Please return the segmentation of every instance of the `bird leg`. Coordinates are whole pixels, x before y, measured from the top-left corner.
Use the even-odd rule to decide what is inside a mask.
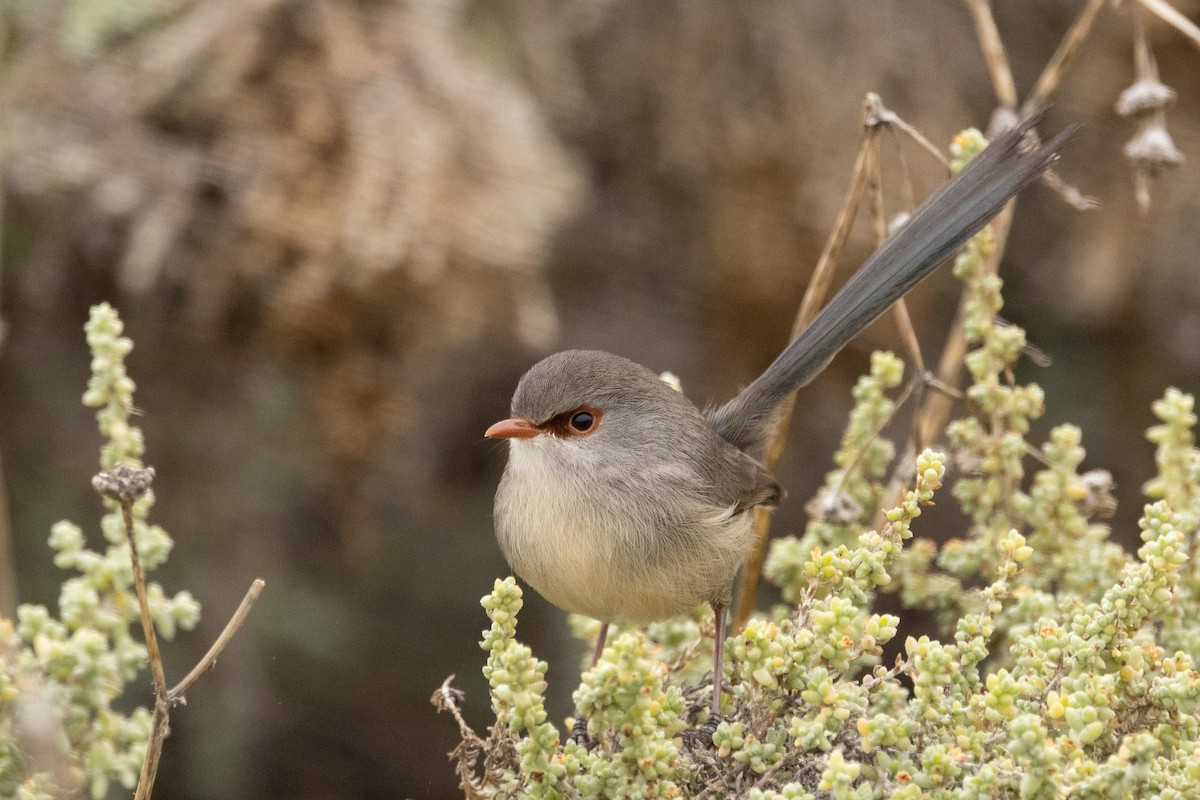
[[[720,707],[723,676],[723,655],[725,642],[726,620],[726,608],[724,603],[712,603],[715,619],[715,635],[713,669],[713,685],[710,714],[706,721],[700,727],[684,732],[684,740],[693,746],[700,744],[711,744],[711,739],[721,721]]]
[[[580,713],[576,713],[576,720],[570,735],[571,740],[590,749],[595,745],[588,734],[587,725],[587,717]],[[602,623],[594,651],[590,669],[594,668],[600,660],[606,641],[610,623]]]

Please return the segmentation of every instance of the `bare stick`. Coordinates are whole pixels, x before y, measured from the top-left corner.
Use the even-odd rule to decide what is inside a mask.
[[[796,336],[811,322],[825,302],[833,276],[837,268],[866,189],[869,174],[866,168],[870,157],[870,143],[878,134],[877,129],[869,120],[865,120],[863,135],[846,198],[807,288],[793,325],[791,335]],[[864,116],[869,115],[873,108],[872,100],[878,100],[869,94],[864,107]]]
[[[150,666],[155,698],[150,737],[135,793],[135,800],[149,800],[153,788],[163,744],[168,728],[169,705],[165,676],[155,630],[148,603],[145,581],[137,546],[132,508],[135,501],[149,489],[154,476],[153,467],[135,468],[119,466],[114,469],[100,473],[93,478],[93,487],[101,494],[119,503],[129,547],[134,582]]]
[[[1057,88],[1066,70],[1089,34],[1096,17],[1105,4],[1105,0],[1088,0],[1088,4],[1083,9],[1073,23],[1039,77],[1033,89],[1022,105],[1021,115],[1025,116],[1045,106]]]
[[[475,768],[480,756],[486,753],[487,745],[465,721],[459,709],[459,704],[464,698],[463,692],[450,685],[456,676],[451,673],[431,698],[431,702],[438,711],[451,713],[459,727],[461,742],[450,754],[451,760],[456,762],[456,771],[460,778],[460,784],[468,800],[490,796],[484,790],[489,781],[485,762],[484,776],[476,776]]]
[[[891,130],[898,130],[902,132],[946,169],[948,174],[950,170],[950,164],[944,153],[917,129],[908,123],[895,113],[883,106],[881,100],[877,95],[869,93],[867,102],[876,104],[869,113],[868,124],[873,125],[885,125]]]
[[[811,321],[825,302],[832,279],[866,189],[868,174],[866,167],[870,156],[870,143],[878,134],[878,129],[871,122],[871,116],[879,98],[869,94],[864,104],[863,122],[864,130],[849,189],[832,231],[816,267],[796,316],[789,339],[799,334]],[[759,577],[766,557],[771,512],[761,506],[754,509],[753,525],[755,534],[755,543],[743,567],[733,626],[734,633],[743,627],[754,609]],[[781,459],[794,410],[794,399],[784,404],[776,427],[765,448],[763,462],[768,471],[775,472]]]
[[[870,194],[877,247],[883,244],[888,234],[888,227],[883,199],[881,152],[881,138],[877,136],[871,139],[869,160]],[[906,300],[902,297],[893,306],[893,314],[906,350],[918,373],[923,373],[925,368],[914,326],[907,308]]]
[[[0,458],[0,616],[15,619],[17,604],[17,596],[16,575],[11,520],[9,514],[2,458]],[[0,328],[4,324],[0,319]],[[4,334],[0,329],[0,338]]]
[[[144,576],[136,543],[133,504],[149,490],[155,473],[153,467],[131,468],[123,465],[96,475],[92,481],[93,486],[101,495],[116,501],[120,505],[125,531],[129,544],[134,582],[150,665],[155,698],[150,737],[139,777],[134,800],[150,800],[164,741],[168,731],[169,713],[172,703],[183,701],[184,694],[201,674],[213,665],[231,637],[237,632],[264,585],[263,580],[256,580],[239,607],[214,644],[194,670],[174,689],[168,691],[156,634],[148,602]]]
[[[450,685],[457,675],[451,674],[445,679],[440,687],[433,695],[430,700],[437,710],[451,713],[459,727],[460,734],[464,740],[471,740],[483,744],[474,731],[465,721],[458,706],[463,696],[461,690],[455,689]]]
[[[12,531],[7,500],[7,493],[2,464],[0,462],[0,616],[15,619],[17,603],[17,593]],[[10,33],[6,15],[0,14],[0,60],[7,55],[4,46],[8,39]],[[0,190],[0,255],[3,251],[4,235],[3,221],[4,217],[4,192]],[[7,324],[0,315],[0,350],[2,350],[7,334]],[[0,290],[2,290],[3,262],[0,260]]]
[[[964,0],[973,19],[980,44],[999,105],[1004,108],[1015,109],[1019,100],[1009,61],[995,22],[989,0]]]
[[[156,778],[158,765],[161,758],[163,743],[168,731],[169,703],[156,693],[155,704],[152,718],[150,739],[147,746],[146,754],[139,777],[134,800],[149,800]]]
[[[166,694],[167,690],[162,661],[152,617],[149,609],[144,577],[135,539],[132,512],[132,501],[121,500],[121,509],[125,530],[129,544],[135,587],[151,670],[152,679],[156,696]]]
[[[238,632],[265,586],[263,579],[255,579],[236,610],[208,651],[190,672],[173,688],[168,693],[168,698],[172,705],[182,703],[186,704],[186,693],[201,676],[215,665],[218,658],[234,635]]]
[[[1193,45],[1200,48],[1200,28],[1164,0],[1139,0],[1141,6],[1158,17],[1169,25],[1173,27],[1191,41]]]

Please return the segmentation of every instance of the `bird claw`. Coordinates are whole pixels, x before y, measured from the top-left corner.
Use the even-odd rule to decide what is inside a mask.
[[[583,747],[589,750],[595,749],[596,743],[590,736],[588,732],[588,727],[587,718],[580,714],[576,719],[575,723],[569,736],[570,740]]]
[[[711,714],[705,722],[698,727],[684,731],[681,735],[684,742],[688,747],[694,749],[699,746],[707,747],[713,745],[712,738],[722,720],[720,714]]]

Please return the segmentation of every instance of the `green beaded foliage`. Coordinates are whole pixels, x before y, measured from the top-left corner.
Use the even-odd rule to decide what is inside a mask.
[[[115,503],[107,499],[100,529],[109,545],[102,551],[90,549],[80,526],[64,520],[53,525],[49,541],[57,567],[78,573],[62,582],[58,616],[42,605],[21,605],[15,622],[0,617],[0,796],[44,800],[86,792],[93,798],[105,798],[114,780],[127,790],[135,786],[150,732],[150,711],[142,706],[125,715],[112,706],[147,665],[128,545],[120,511]],[[99,409],[96,416],[104,442],[99,463],[103,470],[119,465],[140,466],[145,446],[140,429],[131,424],[134,384],[125,372],[124,359],[133,348],[114,309],[105,304],[94,307],[85,329],[92,354],[92,375],[82,402]],[[178,628],[189,629],[198,621],[200,605],[187,591],[168,596],[159,584],[147,585],[149,605],[160,637],[171,638]],[[134,529],[143,568],[149,572],[166,560],[173,543],[163,529],[146,521],[155,499],[150,491],[133,505]],[[140,685],[143,700],[150,700],[149,681]]]
[[[928,449],[907,463],[894,463],[895,447],[881,435],[893,415],[904,366],[891,354],[877,353],[854,391],[856,403],[830,475],[808,508],[812,519],[803,535],[774,540],[764,569],[783,599],[726,641],[721,723],[709,743],[688,748],[679,732],[705,720],[711,679],[712,618],[700,615],[650,627],[646,634],[614,630],[600,664],[585,672],[574,700],[587,715],[595,749],[560,743],[543,705],[545,666],[513,639],[520,594],[510,577],[483,601],[495,623],[484,642],[498,723],[487,742],[474,738],[487,767],[459,769],[469,796],[839,798],[1012,798],[1200,797],[1200,569],[1193,558],[1200,518],[1200,454],[1195,447],[1193,397],[1172,388],[1154,407],[1158,474],[1146,484],[1140,548],[1133,555],[1110,540],[1111,478],[1103,471],[1078,472],[1085,459],[1081,431],[1073,425],[1059,425],[1039,447],[1027,440],[1031,422],[1044,413],[1041,387],[1016,382],[1014,368],[1026,349],[1024,330],[1000,320],[1002,282],[987,264],[994,244],[985,230],[958,255],[953,272],[964,282],[968,385],[944,434],[946,454]],[[959,508],[912,538],[934,496]],[[983,147],[982,136],[959,136],[952,155],[957,168]],[[893,592],[907,611],[906,621],[877,607],[882,592]],[[594,639],[596,625],[575,622],[581,638]]]

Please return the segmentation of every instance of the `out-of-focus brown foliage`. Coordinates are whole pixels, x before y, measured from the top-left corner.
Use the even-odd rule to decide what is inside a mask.
[[[499,0],[163,0],[136,29],[107,37],[88,58],[62,48],[63,17],[88,0],[24,4],[11,21],[1,95],[6,222],[2,313],[13,325],[0,356],[0,441],[23,564],[45,561],[44,528],[60,516],[73,464],[91,458],[67,425],[87,371],[74,364],[86,301],[108,299],[122,307],[133,339],[152,452],[181,553],[174,561],[218,625],[254,574],[270,585],[247,630],[208,680],[206,702],[179,714],[162,792],[183,797],[452,796],[454,777],[442,754],[454,744],[425,701],[448,671],[465,680],[467,715],[480,695],[477,598],[503,569],[486,512],[502,458],[479,435],[504,410],[518,374],[541,353],[572,346],[602,347],[679,374],[694,400],[725,399],[776,355],[850,178],[863,95],[870,90],[940,145],[965,124],[986,125],[995,103],[969,15],[959,4],[936,0],[885,3]],[[1105,9],[1055,99],[1049,129],[1085,122],[1060,171],[1104,206],[1081,216],[1044,189],[1022,195],[1004,269],[1006,310],[1056,362],[1045,374],[1053,422],[1081,422],[1093,466],[1113,469],[1121,512],[1135,511],[1137,485],[1152,463],[1141,437],[1149,402],[1170,382],[1194,390],[1200,367],[1200,225],[1200,74],[1197,51],[1167,27],[1146,19],[1160,78],[1178,94],[1166,117],[1185,164],[1156,181],[1150,217],[1138,216],[1122,145],[1135,131],[1111,109],[1134,75],[1129,1]],[[888,322],[879,324],[806,391],[782,477],[791,494],[776,517],[777,530],[801,525],[800,506],[825,469],[846,405],[846,383],[870,347],[899,347]],[[993,4],[1019,89],[1026,92],[1082,4],[1064,0],[1048,4]],[[551,663],[552,704],[566,714],[574,666],[561,653],[562,616],[530,598],[524,634]],[[942,169],[906,147],[903,168],[884,147],[889,212],[937,184]],[[929,363],[955,304],[952,282],[941,275],[910,299]],[[853,265],[874,237],[861,225],[845,261]],[[1174,3],[1194,19],[1198,0]]]
[[[11,152],[8,166],[11,190],[47,211],[32,259],[40,291],[51,291],[80,262],[112,271],[124,292],[174,297],[178,313],[212,339],[265,339],[301,368],[351,536],[362,501],[357,479],[376,459],[407,405],[402,364],[415,351],[449,352],[455,343],[482,337],[487,318],[511,317],[516,336],[532,349],[552,346],[558,320],[542,270],[548,237],[575,205],[582,182],[527,93],[489,69],[453,38],[451,5],[219,0],[183,4],[150,31],[114,44],[103,59],[73,58],[61,45],[61,19],[49,9],[28,16],[4,92]]]

